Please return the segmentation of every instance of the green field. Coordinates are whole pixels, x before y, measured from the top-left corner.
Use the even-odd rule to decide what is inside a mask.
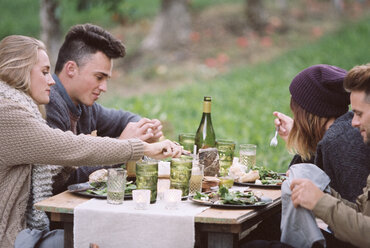
[[[284,143],[279,138],[279,145],[275,148],[268,146],[274,133],[273,117],[272,112],[277,110],[290,114],[289,105],[290,97],[288,87],[292,79],[299,71],[313,64],[326,63],[349,69],[355,65],[369,62],[370,51],[368,47],[370,34],[370,18],[365,18],[359,22],[348,24],[335,33],[328,34],[318,41],[288,52],[271,61],[252,66],[246,66],[235,68],[228,74],[208,81],[202,81],[160,94],[123,99],[110,94],[101,101],[107,107],[121,108],[135,112],[147,117],[161,119],[166,125],[166,137],[177,140],[177,135],[182,132],[195,132],[199,124],[202,112],[202,104],[203,96],[207,95],[212,96],[212,119],[217,138],[225,138],[232,139],[239,143],[253,143],[258,145],[257,158],[257,163],[282,172],[286,170],[291,157],[286,151]]]
[[[12,34],[18,34],[39,37],[40,31],[39,5],[40,1],[18,0],[0,0],[0,14],[1,18],[0,27],[0,39]],[[65,32],[73,25],[80,23],[86,23],[88,22],[103,26],[105,28],[110,28],[118,24],[112,20],[112,13],[108,13],[105,5],[93,0],[85,1],[86,8],[78,11],[77,4],[78,1],[72,0],[59,0],[60,6],[57,11],[57,15],[61,20],[62,31]],[[160,0],[122,0],[115,11],[120,13],[126,17],[129,22],[134,22],[141,19],[152,19],[158,12],[160,4]],[[228,2],[241,2],[244,0],[193,0],[191,4],[191,10],[196,11],[206,8],[208,6]],[[20,12],[22,16],[19,16]]]

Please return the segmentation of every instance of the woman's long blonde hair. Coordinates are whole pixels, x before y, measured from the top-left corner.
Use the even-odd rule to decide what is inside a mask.
[[[296,153],[300,155],[304,160],[309,160],[315,154],[318,142],[322,139],[325,133],[326,129],[326,125],[331,118],[317,116],[308,112],[302,108],[291,98],[290,107],[293,113],[294,117],[294,123],[289,135],[287,142],[287,147],[290,152]]]
[[[43,42],[31,37],[24,36],[20,35],[12,35],[4,38],[0,43],[0,79],[15,88],[27,93],[29,92],[31,82],[30,81],[30,76],[33,66],[37,63],[38,59],[38,50],[40,49],[46,51],[46,48]]]

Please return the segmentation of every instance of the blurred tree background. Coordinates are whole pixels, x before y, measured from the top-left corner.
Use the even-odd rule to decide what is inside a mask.
[[[268,146],[274,132],[272,111],[277,110],[290,114],[288,87],[292,78],[301,70],[311,65],[320,63],[333,64],[350,70],[354,65],[369,63],[370,52],[368,48],[370,33],[370,0],[163,0],[41,0],[37,1],[19,0],[0,0],[0,38],[13,34],[22,34],[40,38],[47,44],[51,60],[55,61],[56,55],[65,33],[72,25],[89,22],[105,27],[125,43],[128,53],[125,58],[115,61],[113,74],[108,91],[99,101],[107,107],[122,108],[152,118],[159,118],[165,124],[165,136],[175,140],[180,132],[195,132],[200,120],[203,95],[213,96],[212,118],[217,138],[228,138],[240,143],[254,143],[258,145],[257,162],[279,171],[284,172],[291,157],[281,140],[275,149]]]

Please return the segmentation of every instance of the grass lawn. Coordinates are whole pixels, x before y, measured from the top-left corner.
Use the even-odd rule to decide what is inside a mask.
[[[279,145],[275,148],[268,146],[274,133],[273,117],[272,112],[278,110],[290,115],[289,104],[290,97],[288,87],[292,79],[298,72],[311,65],[321,63],[332,64],[349,70],[355,65],[369,62],[370,52],[368,48],[370,33],[370,18],[365,18],[358,22],[348,24],[335,33],[325,35],[318,41],[288,52],[269,62],[235,68],[225,75],[208,80],[204,80],[162,93],[124,99],[111,94],[101,100],[102,104],[108,107],[121,108],[137,113],[150,118],[159,118],[165,125],[165,134],[168,138],[177,140],[177,135],[182,132],[195,132],[199,124],[202,112],[202,106],[203,96],[207,95],[212,96],[212,119],[217,138],[225,138],[232,139],[238,143],[252,143],[257,144],[257,164],[263,165],[275,170],[282,172],[286,170],[292,155],[285,150],[285,144],[279,138]]]

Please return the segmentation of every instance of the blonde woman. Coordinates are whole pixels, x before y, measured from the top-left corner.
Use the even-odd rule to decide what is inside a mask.
[[[138,159],[144,155],[159,159],[172,156],[180,156],[182,149],[169,140],[151,144],[135,139],[124,140],[80,135],[76,136],[72,133],[50,128],[43,119],[38,107],[49,102],[50,87],[55,83],[50,74],[50,64],[44,44],[40,41],[30,37],[13,35],[5,38],[0,42],[0,171],[0,247],[31,247],[37,243],[38,247],[63,247],[63,232],[48,233],[48,221],[44,216],[34,213],[32,209],[36,190],[33,183],[33,174],[43,175],[45,197],[50,191],[51,176],[58,167],[46,164],[56,164],[66,166],[97,165],[110,165]],[[33,221],[40,222],[39,226],[41,230],[33,227]],[[15,244],[17,234],[26,227],[31,227],[23,231]]]

